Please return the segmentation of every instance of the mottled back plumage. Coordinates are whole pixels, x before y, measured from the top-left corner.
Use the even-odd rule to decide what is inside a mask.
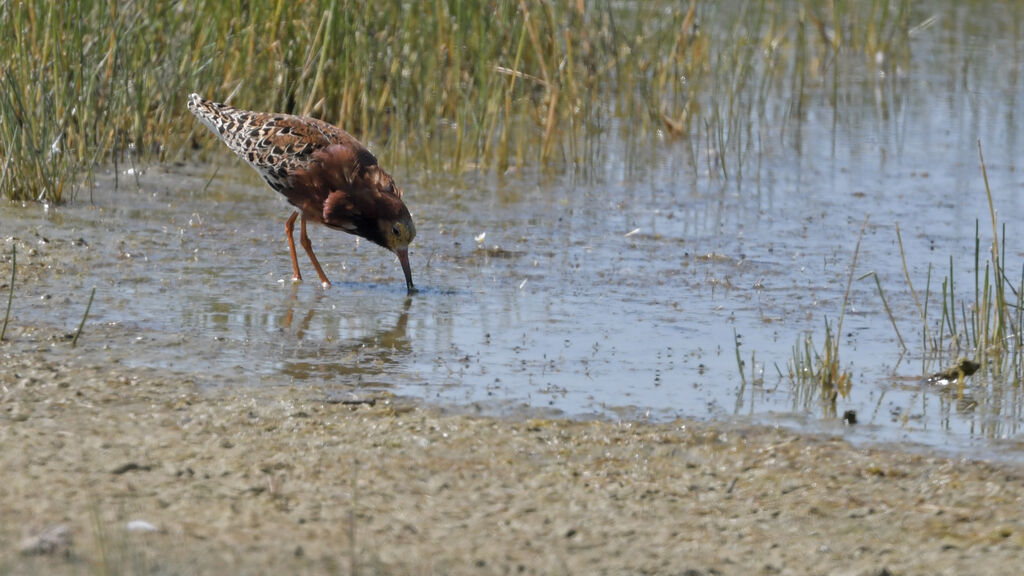
[[[315,151],[334,144],[341,144],[353,148],[359,166],[377,166],[377,158],[350,134],[333,125],[318,119],[284,114],[272,114],[237,109],[227,105],[204,99],[193,93],[189,98],[188,109],[212,131],[234,152],[256,170],[274,190],[281,192],[287,185],[288,175],[296,170],[308,168]]]
[[[390,175],[379,166],[376,157],[356,139],[344,130],[318,119],[285,114],[274,114],[241,110],[191,94],[188,100],[188,109],[234,152],[256,170],[271,188],[287,197],[290,203],[301,209],[303,244],[323,282],[329,284],[309,246],[304,226],[307,218],[367,239],[393,251],[399,256],[410,292],[414,290],[409,270],[407,249],[415,234],[415,227],[402,198],[402,191],[394,183]],[[295,259],[291,233],[294,216],[286,224],[296,279],[301,279]]]

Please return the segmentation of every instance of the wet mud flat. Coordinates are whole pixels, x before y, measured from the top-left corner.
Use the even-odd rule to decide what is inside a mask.
[[[657,424],[555,419],[526,414],[505,418],[449,413],[382,393],[341,401],[321,387],[223,387],[161,369],[128,369],[65,353],[65,335],[54,330],[17,328],[0,347],[0,455],[0,571],[7,574],[188,573],[476,574],[480,573],[573,574],[919,574],[1016,574],[1024,547],[1024,467],[933,456],[894,448],[856,448],[842,440],[775,429],[677,421]]]

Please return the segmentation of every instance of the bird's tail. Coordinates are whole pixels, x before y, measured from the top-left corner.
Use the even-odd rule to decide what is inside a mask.
[[[225,129],[230,121],[230,112],[235,111],[232,107],[209,100],[203,98],[194,92],[189,96],[187,105],[190,112],[194,115],[216,135],[223,138]]]
[[[205,99],[194,93],[189,96],[188,103],[189,110],[221,140],[231,150],[259,170],[261,169],[255,162],[251,154],[252,143],[249,138],[250,131],[259,121],[261,115],[251,112],[237,109],[228,105]]]

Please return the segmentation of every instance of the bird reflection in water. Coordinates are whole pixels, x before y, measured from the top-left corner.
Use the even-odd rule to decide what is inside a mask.
[[[406,333],[412,298],[405,299],[396,319],[391,323],[384,317],[353,319],[360,325],[372,324],[380,328],[353,339],[335,339],[328,335],[316,334],[316,341],[306,336],[319,332],[311,328],[317,315],[328,313],[322,309],[314,306],[305,311],[297,318],[296,309],[299,304],[296,294],[297,288],[293,291],[282,321],[282,330],[294,333],[290,354],[282,357],[280,364],[280,373],[297,383],[321,381],[358,387],[369,386],[391,388],[404,359],[412,353],[411,340]],[[329,331],[338,334],[345,332],[343,327]]]

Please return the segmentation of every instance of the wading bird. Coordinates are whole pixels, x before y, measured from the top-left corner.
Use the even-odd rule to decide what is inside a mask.
[[[307,219],[367,239],[395,253],[401,263],[409,293],[415,293],[408,256],[408,247],[417,233],[411,216],[402,199],[402,191],[378,164],[375,156],[349,133],[321,120],[293,115],[264,113],[241,110],[191,94],[188,101],[188,109],[233,151],[257,171],[271,188],[282,194],[299,210],[289,217],[285,226],[294,272],[293,280],[301,280],[293,236],[294,222],[301,213],[300,242],[307,253],[323,285],[331,285],[313,251],[306,229]]]

